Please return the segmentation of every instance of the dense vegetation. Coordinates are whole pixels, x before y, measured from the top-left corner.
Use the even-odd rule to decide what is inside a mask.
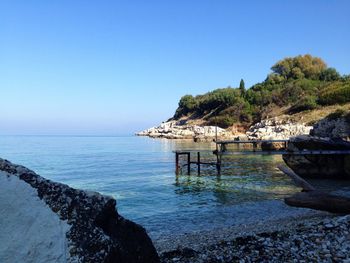
[[[288,114],[292,114],[303,111],[314,109],[323,105],[327,105],[340,104],[350,102],[350,75],[342,76],[333,68],[328,68],[326,64],[322,59],[308,55],[282,59],[270,68],[272,71],[263,82],[255,84],[246,91],[243,79],[241,80],[238,88],[229,88],[217,89],[202,95],[193,96],[191,95],[186,95],[181,98],[173,119],[179,119],[183,117],[198,118],[203,118],[209,125],[217,124],[222,127],[228,127],[234,124],[248,125],[268,115],[271,110],[278,107],[285,107]]]

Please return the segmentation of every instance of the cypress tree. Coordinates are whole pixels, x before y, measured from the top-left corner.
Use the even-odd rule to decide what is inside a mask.
[[[245,84],[243,79],[241,79],[240,81],[239,88],[240,92],[241,90],[241,96],[244,96],[245,94]]]

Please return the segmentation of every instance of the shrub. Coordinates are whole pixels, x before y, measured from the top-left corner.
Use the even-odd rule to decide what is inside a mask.
[[[218,116],[230,116],[237,120],[237,121],[244,122],[250,122],[252,118],[252,110],[251,106],[248,102],[241,99],[242,100],[238,102],[234,105],[228,108],[227,108],[219,113]]]
[[[284,77],[280,75],[275,73],[272,73],[268,75],[265,81],[266,82],[271,84],[274,85],[274,84],[278,84],[284,81],[285,79]]]
[[[222,89],[217,89],[204,95],[199,97],[199,106],[203,112],[207,110],[212,110],[219,107],[228,107],[233,105],[241,98],[238,89],[229,88],[226,88]]]
[[[300,100],[290,108],[288,112],[291,114],[307,110],[311,110],[317,108],[317,106],[316,97],[312,96],[309,96],[305,97]]]
[[[269,80],[255,85],[250,89],[246,93],[246,98],[251,105],[259,105],[260,107],[264,107],[272,103],[281,107],[287,104],[294,103],[298,101],[305,96],[314,96],[318,94],[321,87],[325,85],[323,81],[307,79],[303,79],[291,79],[287,80],[282,83],[274,84]]]
[[[350,83],[349,81],[343,82],[339,81],[330,84],[325,88],[321,91],[319,98],[319,103],[323,105],[343,104],[347,102],[350,102]]]
[[[218,116],[210,118],[207,123],[209,125],[213,125],[218,126],[222,128],[227,128],[231,126],[238,121],[237,119],[232,116],[228,115],[220,115],[222,116]]]

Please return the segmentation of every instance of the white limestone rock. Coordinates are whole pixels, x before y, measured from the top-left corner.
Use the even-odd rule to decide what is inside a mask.
[[[199,137],[208,137],[209,140],[211,140],[215,137],[217,132],[219,137],[224,137],[229,136],[232,134],[226,130],[219,127],[211,126],[186,125],[183,125],[175,121],[168,121],[170,122],[165,122],[156,127],[153,127],[140,132],[136,133],[136,135],[141,136],[148,136],[154,138],[180,139],[193,139]]]
[[[281,120],[277,118],[273,118],[271,119],[267,119],[260,121],[262,122],[257,123],[250,127],[246,133],[247,137],[252,140],[267,140],[272,139],[276,140],[281,139],[288,139],[295,136],[309,134],[313,126],[307,126],[304,124],[288,122],[288,121]]]

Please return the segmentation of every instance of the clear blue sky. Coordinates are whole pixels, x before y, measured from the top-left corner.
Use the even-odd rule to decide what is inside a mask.
[[[206,0],[130,1],[29,1],[1,0],[0,5],[0,86],[1,92],[0,115],[0,134],[62,134],[109,135],[128,134],[157,124],[173,115],[180,97],[186,94],[199,94],[218,88],[238,85],[242,77],[248,86],[264,80],[272,64],[285,57],[308,53],[323,58],[329,66],[334,67],[342,74],[350,74],[350,1],[321,0],[315,1],[265,1],[219,1]]]

